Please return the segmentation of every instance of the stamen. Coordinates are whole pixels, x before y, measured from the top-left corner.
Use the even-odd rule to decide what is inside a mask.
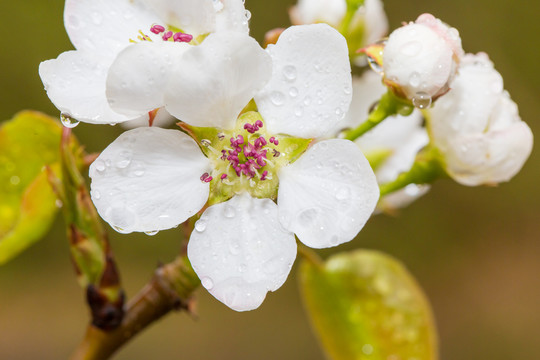
[[[207,179],[211,176],[207,173],[203,173],[205,174],[201,175],[200,180],[204,182],[206,182],[206,178]]]
[[[213,179],[213,177],[212,176],[208,176],[204,181],[204,182],[208,183],[212,181]]]
[[[222,179],[220,180],[223,180],[227,178],[229,176],[227,174],[223,173],[220,178]]]
[[[151,27],[150,31],[155,34],[159,34],[165,31],[165,28],[163,26],[159,25],[156,24]]]
[[[193,38],[193,36],[192,35],[179,32],[174,34],[173,39],[176,42],[185,42],[189,43]]]
[[[280,156],[280,152],[275,149],[273,149],[273,157],[278,157]]]
[[[173,32],[171,31],[167,31],[167,33],[166,31],[162,37],[163,40],[166,41],[173,36]]]
[[[267,179],[268,171],[266,170],[264,171],[263,172],[260,179],[261,180],[263,181]]]

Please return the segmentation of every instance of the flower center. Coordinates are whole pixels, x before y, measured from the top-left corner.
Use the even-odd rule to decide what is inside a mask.
[[[227,200],[236,194],[247,192],[253,197],[275,199],[277,195],[278,183],[278,171],[281,167],[294,161],[306,150],[311,140],[290,137],[285,135],[276,136],[268,134],[262,118],[258,112],[251,111],[243,114],[239,117],[235,128],[231,130],[223,130],[208,128],[183,127],[198,141],[201,147],[213,164],[213,170],[209,173],[203,173],[200,180],[210,184],[210,203],[217,203]]]

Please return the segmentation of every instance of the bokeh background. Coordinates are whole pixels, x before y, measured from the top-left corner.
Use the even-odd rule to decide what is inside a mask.
[[[442,359],[540,360],[540,158],[537,146],[524,168],[511,182],[495,188],[466,188],[448,180],[437,182],[430,193],[395,217],[379,216],[372,218],[356,240],[337,249],[321,252],[325,256],[333,252],[363,247],[382,250],[402,260],[417,278],[431,300],[439,328]],[[172,314],[145,332],[117,354],[116,360],[161,359],[324,359],[311,331],[299,297],[295,267],[285,285],[278,291],[269,295],[260,310],[247,313],[234,313],[204,291],[197,292],[199,317],[195,320],[184,314]],[[53,230],[46,238],[0,269],[0,359],[12,360],[33,359],[66,359],[81,338],[88,319],[88,313],[71,267],[62,221],[58,219]],[[393,29],[403,21],[413,20],[421,13],[429,11],[460,30],[466,52],[487,51],[505,80],[505,86],[519,106],[521,116],[537,135],[540,130],[540,70],[540,22],[538,18],[540,3],[529,0],[385,0],[385,7]],[[7,120],[20,109],[35,109],[54,115],[59,113],[48,100],[37,73],[39,63],[72,48],[62,24],[63,0],[0,0],[1,37],[0,44],[0,121]],[[128,295],[132,296],[149,278],[157,263],[172,260],[179,249],[180,230],[169,230],[152,237],[144,235],[120,235],[111,230],[112,243]],[[246,5],[252,12],[252,35],[261,40],[266,29],[288,25],[287,10],[295,0],[247,0]],[[74,131],[89,151],[100,151],[122,131],[121,127],[81,125]]]

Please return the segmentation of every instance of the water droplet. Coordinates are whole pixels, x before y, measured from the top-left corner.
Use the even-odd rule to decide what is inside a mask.
[[[420,109],[424,109],[430,106],[432,102],[432,99],[430,95],[424,92],[417,92],[412,99],[413,105],[418,108]]]
[[[304,105],[309,106],[311,103],[311,97],[307,96],[304,99]]]
[[[201,145],[206,146],[204,147],[209,147],[211,145],[211,141],[207,139],[202,139],[201,141]]]
[[[11,176],[10,181],[11,184],[15,186],[19,184],[20,182],[20,178],[18,176],[14,175],[15,176]]]
[[[409,84],[413,87],[418,87],[420,84],[420,74],[417,72],[412,72],[409,78]]]
[[[248,10],[246,10],[245,13],[245,17],[248,22],[250,20],[252,15],[250,11]]]
[[[350,195],[350,191],[348,187],[342,187],[336,192],[336,196],[335,194],[337,200],[343,200],[347,199]]]
[[[64,203],[60,200],[58,198],[55,202],[56,207],[58,208],[62,208],[63,204]]]
[[[294,81],[297,77],[297,72],[296,67],[291,65],[288,65],[283,68],[283,75],[287,81]]]
[[[152,231],[148,231],[144,233],[149,236],[153,236],[156,235],[159,231],[160,230],[156,230]]]
[[[143,165],[139,163],[134,165],[132,170],[134,175],[138,177],[140,177],[144,175],[145,173],[145,169]]]
[[[195,223],[195,230],[198,232],[204,232],[206,228],[207,224],[205,220],[201,219]]]
[[[335,110],[335,114],[339,117],[340,117],[340,118],[344,116],[343,110],[340,108],[336,108]]]
[[[225,205],[223,213],[226,218],[234,218],[236,214],[236,210],[232,206],[227,204],[228,205]]]
[[[310,208],[302,211],[299,213],[297,218],[299,223],[304,227],[309,227],[313,226],[318,218],[318,210],[314,208]]]
[[[400,50],[402,54],[408,56],[412,57],[417,56],[420,52],[422,48],[422,44],[418,41],[410,41],[402,46]]]
[[[214,283],[212,279],[208,277],[203,277],[201,280],[201,282],[202,286],[208,290],[210,290],[214,287]]]
[[[116,161],[116,165],[117,167],[122,169],[128,167],[131,162],[131,153],[127,151],[122,151],[119,155]]]
[[[245,264],[241,264],[238,268],[238,272],[242,273],[246,271],[247,269],[247,265]]]
[[[104,171],[106,167],[104,162],[100,160],[96,160],[94,163],[94,165],[95,169],[99,172],[103,172]]]
[[[98,200],[101,198],[101,193],[97,190],[93,190],[91,193],[93,199]]]
[[[289,90],[289,95],[294,98],[294,97],[298,96],[299,91],[298,90],[296,87],[291,87]]]
[[[345,86],[343,90],[346,95],[351,94],[352,91],[350,86],[346,85],[348,86]]]
[[[371,355],[373,352],[373,346],[369,344],[366,344],[362,346],[362,352],[366,355]]]
[[[135,224],[137,219],[135,213],[130,209],[125,206],[119,205],[117,206],[111,207],[106,210],[105,213],[104,219],[112,225],[115,230],[121,233],[127,233],[131,232],[130,228],[132,228]]]
[[[77,126],[80,122],[72,117],[72,116],[66,113],[61,113],[60,118],[61,121],[64,127],[71,128],[73,128]]]
[[[284,96],[281,92],[277,91],[275,91],[271,93],[271,100],[274,105],[279,106],[283,105],[285,98],[284,100]]]

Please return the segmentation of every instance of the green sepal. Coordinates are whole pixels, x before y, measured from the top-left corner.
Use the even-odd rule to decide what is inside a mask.
[[[62,127],[58,120],[41,113],[33,111],[24,111],[17,114],[10,120],[2,124],[0,128],[0,265],[5,263],[45,236],[50,228],[58,210],[57,197],[48,181],[47,169],[59,173],[59,151],[61,132]]]
[[[177,125],[187,134],[195,140],[199,146],[206,157],[210,158],[215,155],[208,146],[203,143],[207,142],[211,144],[215,144],[220,141],[219,134],[223,134],[220,129],[212,127],[196,127],[180,121]],[[227,140],[226,138],[221,141]]]
[[[358,250],[354,252],[338,254],[332,257],[322,265],[304,261],[300,268],[300,278],[304,301],[313,326],[329,359],[338,360],[379,360],[400,359],[433,360],[438,359],[436,330],[430,306],[424,294],[412,276],[403,265],[391,257],[380,252],[364,250]]]

